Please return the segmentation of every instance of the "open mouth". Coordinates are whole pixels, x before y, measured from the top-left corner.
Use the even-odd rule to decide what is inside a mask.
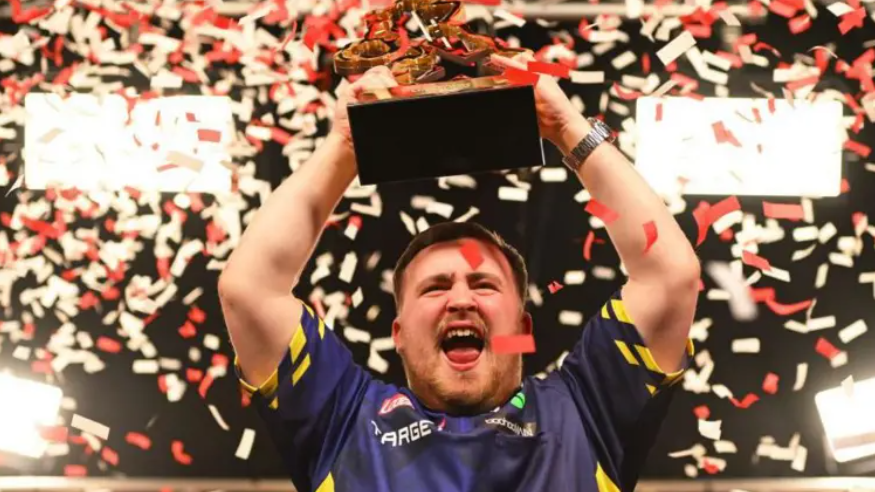
[[[485,342],[480,332],[472,328],[451,328],[445,332],[443,340],[441,343],[441,349],[453,367],[458,370],[464,370],[469,369],[474,366],[483,350],[485,346]]]

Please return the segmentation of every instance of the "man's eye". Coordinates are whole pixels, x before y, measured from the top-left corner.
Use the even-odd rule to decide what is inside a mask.
[[[427,287],[426,287],[423,292],[426,293],[437,290],[439,290],[443,289],[443,286],[439,285],[432,285]]]
[[[484,289],[497,290],[496,286],[494,284],[487,282],[483,282],[485,283],[481,283],[477,284],[476,288],[479,289]]]

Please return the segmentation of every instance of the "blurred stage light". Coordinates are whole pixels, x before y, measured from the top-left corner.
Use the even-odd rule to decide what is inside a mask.
[[[118,191],[128,186],[144,191],[226,193],[231,191],[232,181],[230,146],[236,135],[230,98],[209,96],[178,96],[136,100],[132,109],[121,95],[72,94],[65,99],[56,94],[32,93],[25,96],[26,121],[24,157],[25,161],[24,186],[29,189],[76,188],[82,191]],[[256,128],[265,132],[270,133],[268,128]]]
[[[811,102],[795,100],[792,107],[786,99],[773,100],[773,107],[766,98],[706,98],[702,101],[686,97],[657,98],[643,97],[637,100],[636,124],[638,133],[636,155],[636,168],[660,194],[675,196],[680,192],[689,195],[803,196],[810,197],[836,196],[840,193],[843,138],[841,102],[830,100]],[[681,187],[680,178],[687,182]]]
[[[875,385],[875,378],[856,382],[852,387],[852,394],[848,394],[850,389],[842,386],[819,392],[815,397],[815,401],[833,457],[839,463],[875,456]]]
[[[62,398],[62,392],[59,388],[49,385],[18,378],[5,373],[0,373],[0,394],[4,395],[3,403],[0,407],[0,450],[32,458],[41,458],[48,447],[48,442],[41,437],[40,428],[53,425],[57,417]]]

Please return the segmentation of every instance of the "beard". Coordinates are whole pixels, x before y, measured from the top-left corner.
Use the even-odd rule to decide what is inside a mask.
[[[453,371],[441,360],[442,354],[438,352],[435,357],[407,356],[401,354],[408,385],[411,390],[424,405],[432,409],[455,415],[474,415],[484,413],[508,400],[521,383],[522,375],[522,355],[504,355],[497,357],[493,354],[485,352],[480,355],[481,359],[473,370],[464,372]]]

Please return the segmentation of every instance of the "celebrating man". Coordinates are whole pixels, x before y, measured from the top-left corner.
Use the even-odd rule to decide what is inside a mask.
[[[354,363],[348,350],[312,309],[290,294],[310,257],[326,221],[355,176],[356,168],[346,109],[348,101],[364,89],[396,85],[388,69],[379,66],[351,85],[338,103],[332,132],[310,160],[276,190],[248,227],[220,278],[219,289],[224,315],[238,357],[237,365],[299,491],[570,491],[632,491],[666,409],[673,385],[679,380],[693,349],[687,338],[694,316],[700,271],[694,250],[665,206],[612,143],[611,132],[600,122],[580,116],[553,78],[542,76],[535,87],[540,134],[559,147],[570,166],[597,202],[618,215],[605,226],[628,272],[628,282],[588,321],[581,338],[560,367],[544,379],[522,378],[522,356],[493,350],[495,337],[531,334],[532,319],[525,309],[528,280],[523,258],[497,235],[471,223],[441,223],[416,236],[398,261],[393,277],[397,314],[392,327],[393,338],[404,365],[408,388],[385,384]],[[498,64],[525,69],[525,60],[495,59]]]

